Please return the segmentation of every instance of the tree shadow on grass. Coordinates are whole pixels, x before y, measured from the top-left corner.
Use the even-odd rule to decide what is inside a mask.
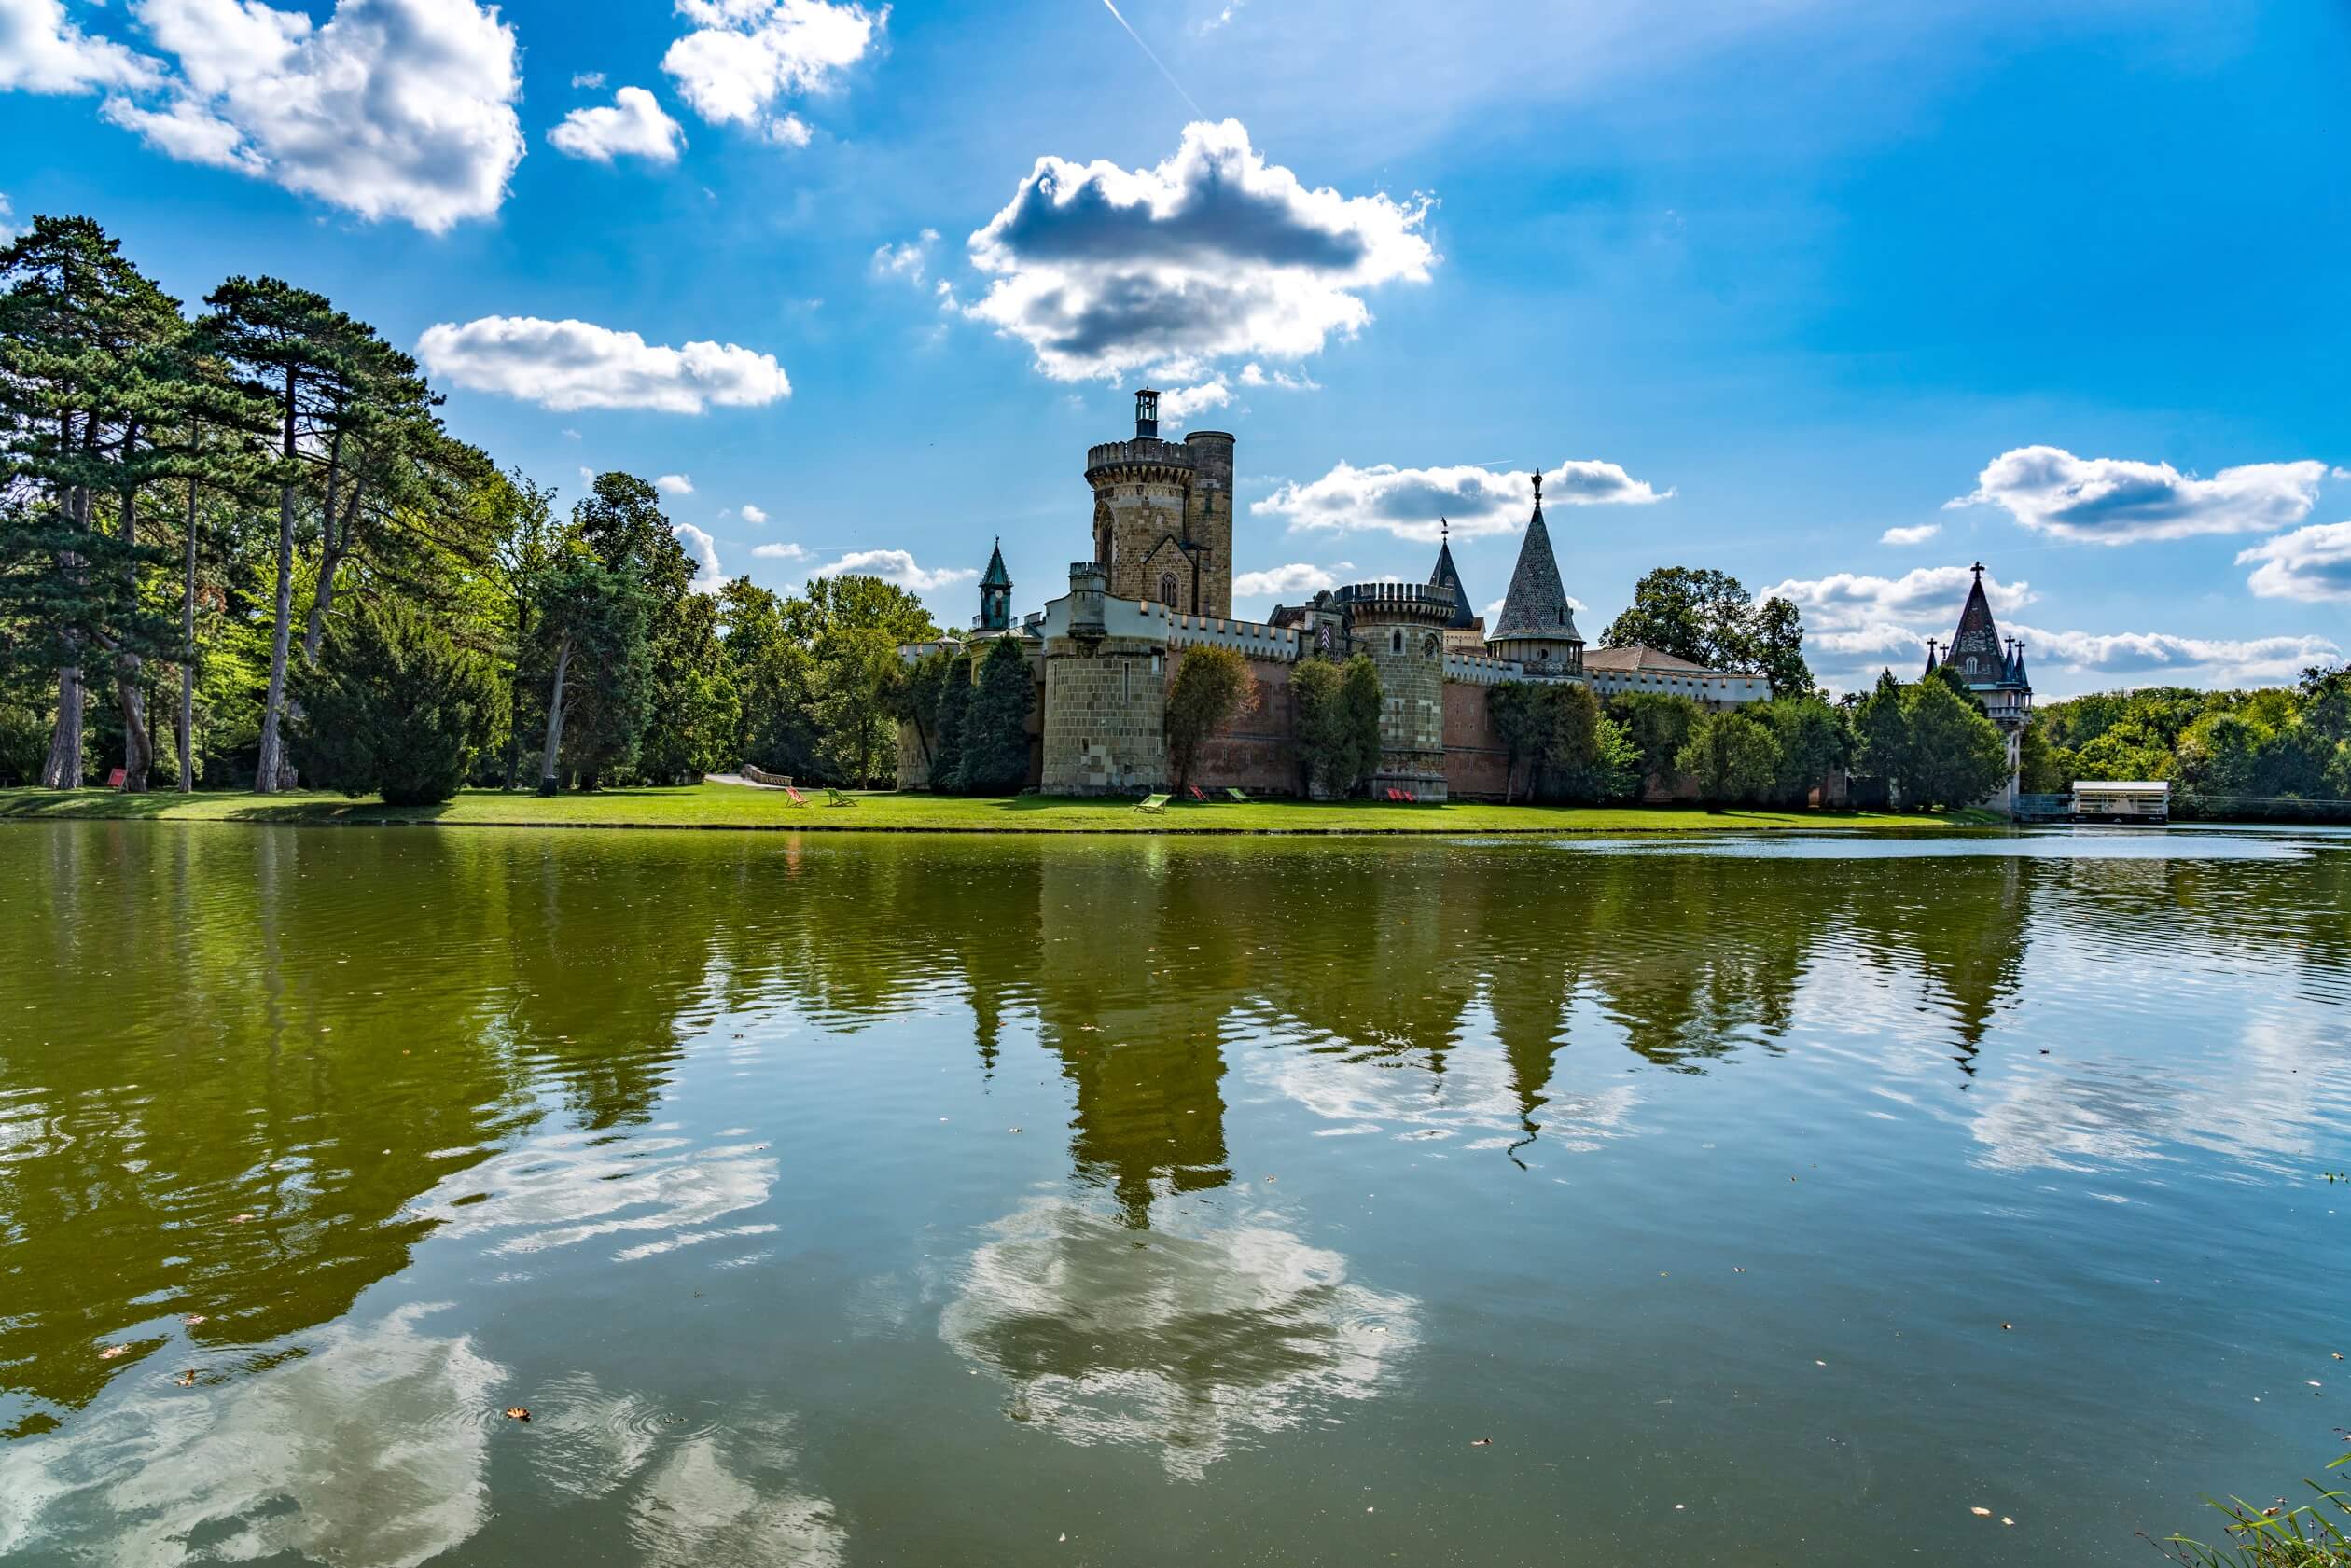
[[[28,788],[0,791],[0,820],[222,821],[283,826],[429,822],[448,812],[448,804],[391,807],[375,798],[305,793],[288,797],[198,794],[187,797],[172,790],[134,794],[101,789],[58,791]],[[207,809],[226,798],[240,802],[220,810]]]

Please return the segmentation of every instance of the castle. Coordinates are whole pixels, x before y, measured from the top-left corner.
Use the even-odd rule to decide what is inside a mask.
[[[1982,581],[1986,569],[1981,561],[1972,566],[1973,581],[1955,635],[1947,647],[1929,641],[1924,676],[1932,676],[1940,666],[1955,674],[2001,732],[2007,747],[2008,778],[2001,789],[1982,804],[2014,816],[2019,791],[2022,735],[2030,722],[2033,694],[2025,668],[2025,644],[2000,635]]]
[[[1499,614],[1489,628],[1473,612],[1446,540],[1427,582],[1371,581],[1339,587],[1255,623],[1231,617],[1234,436],[1196,430],[1177,443],[1159,436],[1157,392],[1136,392],[1134,437],[1090,448],[1084,476],[1092,495],[1092,558],[1071,564],[1067,593],[1017,621],[999,543],[980,583],[981,613],[955,644],[978,655],[995,640],[1017,640],[1033,674],[1031,784],[1049,795],[1134,796],[1173,787],[1163,729],[1167,691],[1183,651],[1198,645],[1231,647],[1250,662],[1256,696],[1202,751],[1192,782],[1203,790],[1298,791],[1301,780],[1290,672],[1304,658],[1369,656],[1378,672],[1383,696],[1380,758],[1369,783],[1376,798],[1393,790],[1423,802],[1506,796],[1509,753],[1488,716],[1487,688],[1506,681],[1586,684],[1601,699],[1635,691],[1680,695],[1718,710],[1769,699],[1762,675],[1711,670],[1646,646],[1587,649],[1558,567],[1535,475],[1532,513]],[[929,746],[920,728],[900,725],[897,782],[907,789],[929,783]],[[911,659],[944,645],[908,646]],[[1982,637],[1963,619],[1962,639]]]

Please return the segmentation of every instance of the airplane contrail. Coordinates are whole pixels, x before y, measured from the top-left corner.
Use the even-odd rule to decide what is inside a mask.
[[[1160,60],[1110,0],[1102,0],[1106,7],[1119,23],[1130,35],[1162,76],[1200,118],[1206,119],[1208,116]]]

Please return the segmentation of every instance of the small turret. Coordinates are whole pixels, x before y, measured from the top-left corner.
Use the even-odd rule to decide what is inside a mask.
[[[1921,678],[1922,680],[1933,674],[1938,667],[1938,644],[1934,639],[1928,639],[1926,664]]]
[[[1135,438],[1157,438],[1159,432],[1158,404],[1160,395],[1155,389],[1144,388],[1135,392]]]
[[[1013,586],[1003,560],[999,535],[981,584],[981,614],[977,628],[981,631],[997,631],[1009,630],[1011,623],[1010,597]]]

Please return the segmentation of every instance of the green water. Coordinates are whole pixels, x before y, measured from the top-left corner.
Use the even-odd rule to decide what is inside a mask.
[[[1087,841],[0,824],[0,1561],[25,1562],[1068,1564],[2077,1564],[2153,1560],[2135,1533],[2197,1524],[2205,1493],[2282,1494],[2341,1451],[2351,1411],[2345,1235],[2351,1141],[2351,838],[2219,833],[1630,845]]]

